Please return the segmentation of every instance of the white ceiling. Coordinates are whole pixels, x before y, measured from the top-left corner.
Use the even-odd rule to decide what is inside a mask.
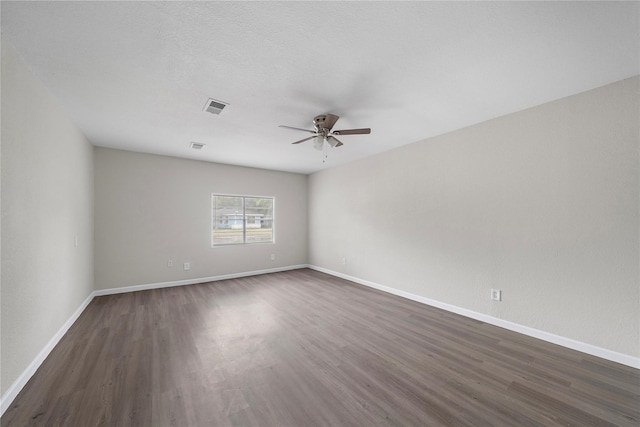
[[[94,145],[307,174],[639,74],[639,2],[110,2],[1,2],[1,32],[59,101]],[[290,145],[308,134],[276,127],[280,124],[311,129],[313,116],[329,112],[342,116],[335,128],[372,127],[371,135],[341,136],[345,146],[329,150],[326,164],[311,142]],[[201,111],[209,96],[230,104],[218,117]],[[191,140],[208,144],[198,152],[189,147]]]

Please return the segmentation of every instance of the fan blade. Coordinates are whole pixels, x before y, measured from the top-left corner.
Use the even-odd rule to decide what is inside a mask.
[[[353,129],[341,130],[337,130],[333,132],[332,133],[336,135],[343,135],[364,134],[370,134],[372,129],[368,128],[362,128],[360,129]]]
[[[315,130],[311,130],[300,128],[288,126],[282,125],[277,126],[279,127],[286,128],[296,130],[312,133],[314,133],[315,135],[316,131]]]
[[[330,136],[329,136],[327,140],[330,145],[335,148],[344,145],[341,141],[336,138],[336,137],[332,135]],[[334,143],[331,141],[333,140],[337,141]]]
[[[313,136],[306,138],[303,139],[292,143],[293,144],[298,144],[317,137],[316,136],[315,134],[314,136]]]

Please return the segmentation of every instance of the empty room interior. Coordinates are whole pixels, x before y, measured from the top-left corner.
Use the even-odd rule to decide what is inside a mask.
[[[0,382],[2,426],[596,426],[639,426],[640,418],[640,2],[78,2],[1,1],[1,195]]]

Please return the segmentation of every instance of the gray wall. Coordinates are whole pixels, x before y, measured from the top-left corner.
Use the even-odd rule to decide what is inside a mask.
[[[319,267],[632,356],[640,356],[639,279],[639,81],[636,77],[414,144],[309,176],[309,263]],[[503,302],[492,302],[489,297],[491,287],[503,290]]]
[[[1,130],[2,134],[1,191],[2,196],[1,251],[1,362],[0,378],[2,394],[8,389],[55,334],[71,317],[93,290],[93,168],[92,147],[40,82],[35,78],[10,45],[3,40],[1,64],[2,76]]]
[[[307,176],[303,175],[232,166],[95,147],[95,273],[96,289],[102,289],[177,281],[277,268],[307,263]],[[227,194],[265,196],[275,196],[275,243],[217,247],[211,248],[211,192]],[[192,268],[185,272],[182,267],[184,262],[190,262]],[[173,260],[173,267],[166,266],[169,259]],[[275,260],[271,260],[271,254],[275,254]]]

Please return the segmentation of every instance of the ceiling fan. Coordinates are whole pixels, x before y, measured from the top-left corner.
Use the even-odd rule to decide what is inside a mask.
[[[338,135],[370,134],[372,129],[368,128],[339,130],[332,131],[333,127],[339,118],[339,116],[331,114],[317,115],[313,120],[315,130],[311,130],[288,126],[282,125],[278,126],[280,127],[307,132],[313,134],[312,136],[294,142],[291,144],[298,144],[315,138],[314,147],[318,150],[322,150],[325,142],[332,147],[339,147],[345,145],[335,136]]]

